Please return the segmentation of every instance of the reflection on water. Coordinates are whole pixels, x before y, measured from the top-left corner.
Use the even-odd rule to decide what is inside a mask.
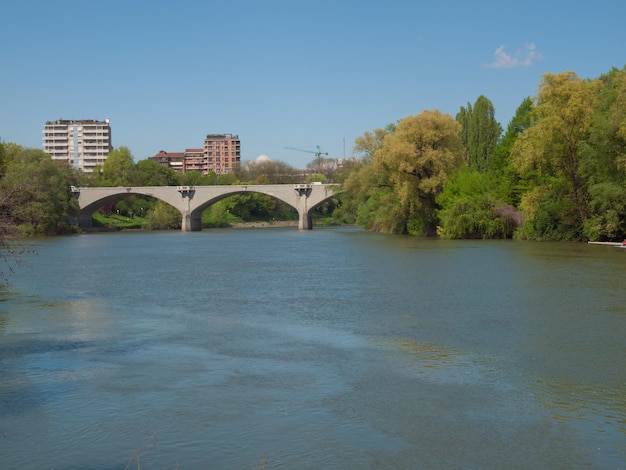
[[[626,377],[624,357],[626,254],[586,245],[501,242],[454,242],[373,235],[350,229],[319,229],[304,233],[289,229],[219,230],[185,234],[175,232],[102,234],[41,240],[28,269],[20,269],[0,297],[0,457],[1,468],[122,468],[132,459],[133,468],[388,468],[623,468],[626,460]]]

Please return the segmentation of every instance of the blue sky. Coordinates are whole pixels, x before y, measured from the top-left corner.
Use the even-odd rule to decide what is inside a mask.
[[[502,1],[403,0],[386,2],[363,0],[269,0],[261,1],[161,0],[57,1],[25,0],[3,3],[0,36],[0,140],[40,149],[43,123],[57,119],[110,119],[114,146],[128,146],[137,161],[159,152],[201,147],[207,133],[233,133],[241,138],[242,160],[253,160],[262,154],[301,168],[314,158],[314,154],[285,149],[290,146],[314,152],[317,145],[331,157],[351,156],[354,140],[363,133],[432,108],[452,115],[482,94],[493,102],[497,119],[505,127],[524,98],[535,94],[542,73],[570,70],[587,79],[626,65],[626,3],[622,0],[547,0],[518,2]]]

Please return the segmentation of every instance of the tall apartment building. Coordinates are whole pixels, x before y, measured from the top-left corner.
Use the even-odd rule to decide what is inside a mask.
[[[235,165],[240,162],[240,141],[238,137],[231,134],[208,134],[204,142],[204,156],[206,159],[208,171],[213,171],[219,175],[231,172]]]
[[[104,121],[90,120],[66,120],[60,119],[53,122],[49,121],[45,125],[43,131],[43,149],[55,160],[67,161],[75,168],[88,173],[93,172],[96,165],[103,164],[109,153],[113,150],[111,138],[111,130],[108,118]]]
[[[228,134],[208,134],[205,139],[203,148],[190,148],[185,150],[185,152],[177,152],[169,153],[162,150],[151,159],[171,168],[178,173],[184,174],[189,171],[197,171],[204,175],[214,171],[217,175],[230,173],[236,164],[240,163],[241,155],[240,139],[236,135]]]

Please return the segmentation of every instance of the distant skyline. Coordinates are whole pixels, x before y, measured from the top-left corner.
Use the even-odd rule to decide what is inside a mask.
[[[497,119],[505,128],[524,98],[534,96],[543,73],[572,71],[583,78],[594,78],[626,64],[625,2],[621,0],[574,1],[445,1],[400,0],[388,4],[366,0],[267,1],[238,0],[223,2],[196,0],[110,0],[105,3],[69,1],[25,0],[3,4],[3,29],[0,35],[0,140],[40,149],[44,122],[59,119],[110,119],[114,147],[128,146],[137,162],[161,151],[175,152],[201,147],[207,133],[228,133],[240,136],[242,161],[251,161],[262,155],[301,168],[313,159],[317,146],[331,158],[351,157],[354,140],[364,133],[431,108],[453,115],[483,94],[494,104]]]

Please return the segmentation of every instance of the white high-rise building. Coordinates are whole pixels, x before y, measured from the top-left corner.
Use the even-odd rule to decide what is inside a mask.
[[[61,160],[69,162],[73,167],[88,173],[93,172],[96,165],[103,164],[109,153],[113,150],[111,138],[111,130],[108,118],[104,121],[90,120],[66,120],[60,119],[54,122],[50,121],[45,124],[43,131],[43,149],[55,160]]]

